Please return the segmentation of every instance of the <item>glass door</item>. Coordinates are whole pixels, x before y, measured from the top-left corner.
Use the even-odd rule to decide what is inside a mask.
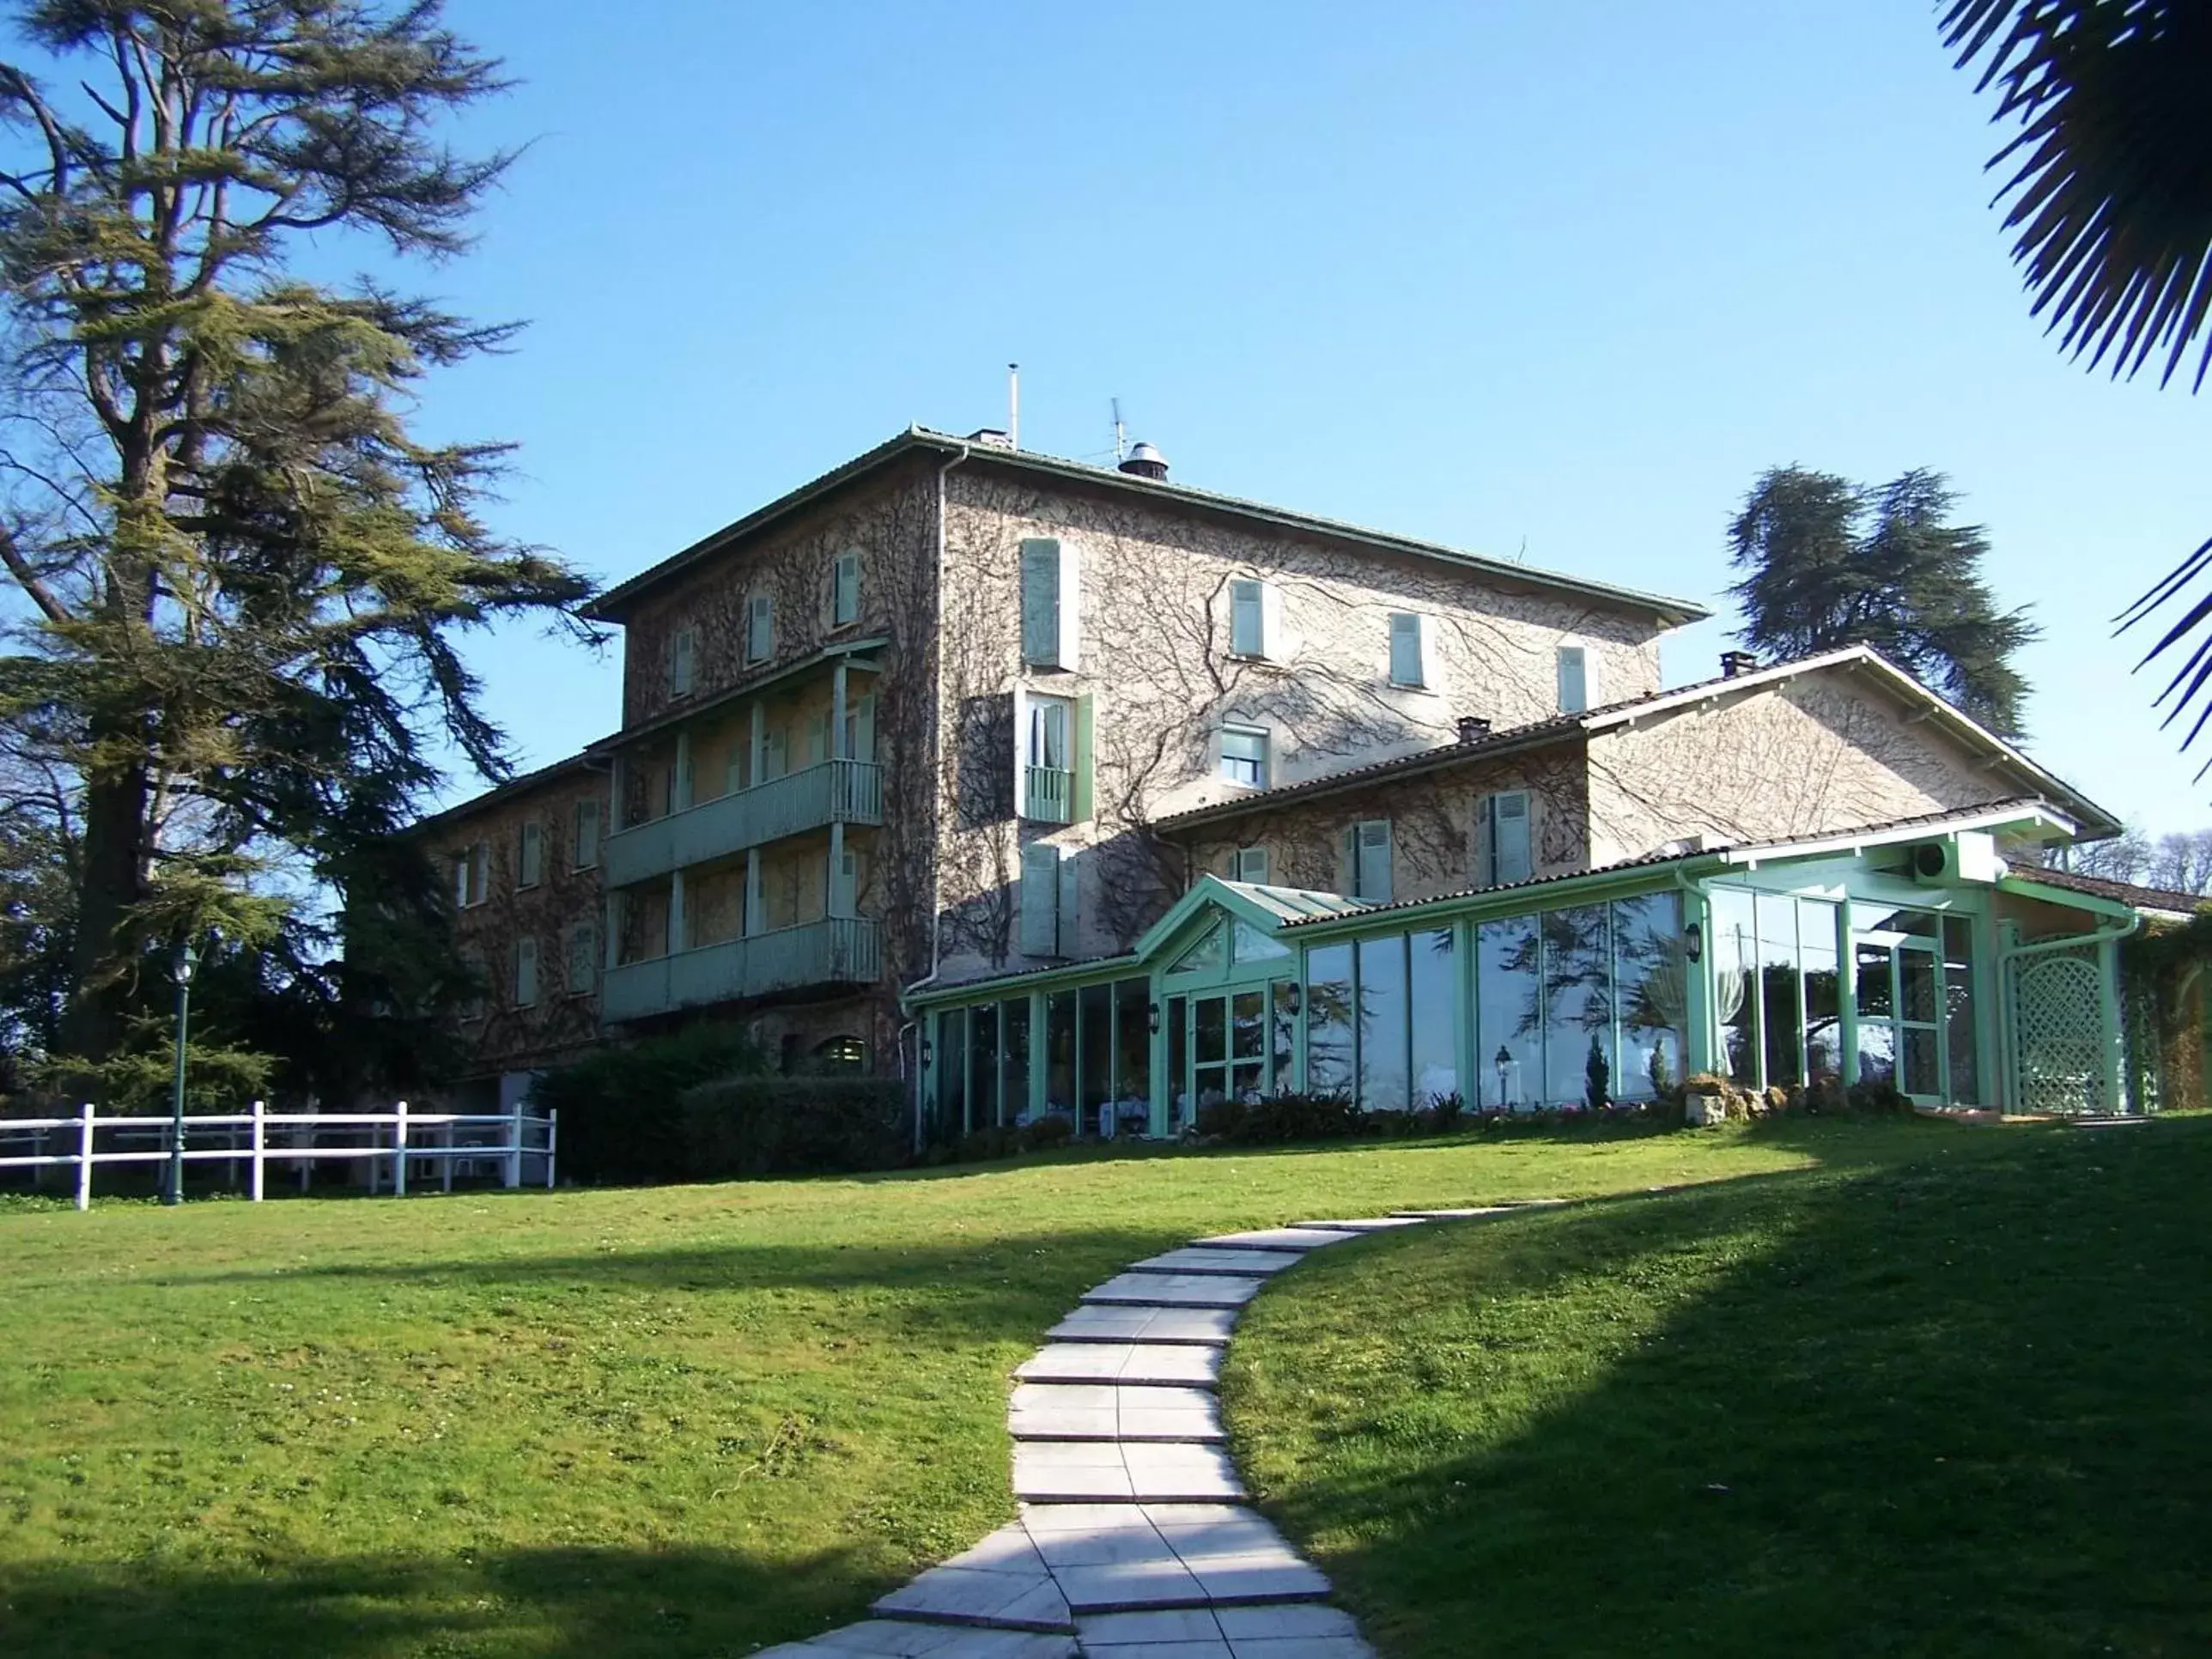
[[[1944,919],[1932,913],[1899,911],[1881,917],[1876,926],[1853,931],[1853,964],[1857,1015],[1858,1080],[1892,1084],[1900,1092],[1926,1104],[1948,1103],[1956,1091],[1969,1101],[1975,1092],[1972,1063],[1956,1067],[1963,1075],[1954,1079],[1948,1062],[1954,1050],[1971,1056],[1975,1045],[1971,993],[1971,923],[1952,918],[1947,954]],[[1947,994],[1947,955],[1953,959],[1948,977],[1969,987],[1966,995]]]
[[[1272,1090],[1287,1087],[1290,998],[1285,994],[1286,981],[1261,983],[1248,988],[1172,1000],[1171,1018],[1188,1003],[1189,1073],[1188,1095],[1194,1123],[1196,1112],[1230,1098],[1254,1103]],[[1179,1086],[1182,1081],[1178,1051],[1183,1045],[1170,1042],[1170,1066]],[[1276,1076],[1271,1082],[1271,1061]]]

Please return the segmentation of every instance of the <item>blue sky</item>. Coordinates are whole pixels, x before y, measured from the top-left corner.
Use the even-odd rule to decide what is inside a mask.
[[[454,26],[506,60],[524,84],[468,119],[467,141],[532,143],[486,216],[477,252],[420,282],[474,315],[531,319],[516,350],[438,379],[421,412],[435,434],[507,437],[522,447],[500,524],[617,580],[915,421],[957,430],[1003,422],[1006,362],[1023,362],[1024,445],[1084,458],[1110,450],[1109,398],[1191,483],[1709,602],[1728,584],[1723,524],[1759,470],[1792,461],[1873,481],[1917,465],[1948,471],[1996,549],[1989,573],[2007,603],[2031,603],[2046,637],[2027,657],[2033,752],[2117,811],[2166,830],[2212,817],[2108,618],[2212,527],[2212,400],[2090,374],[2062,359],[2028,313],[1990,200],[1988,110],[1940,47],[1932,8],[1897,0],[1699,0],[1686,8],[1574,0],[1348,8],[1288,0],[1195,4],[643,3],[616,7],[452,0]],[[514,629],[471,647],[525,763],[553,760],[617,723],[619,661]],[[1669,680],[1703,678],[1726,642],[1725,617],[1669,641]]]

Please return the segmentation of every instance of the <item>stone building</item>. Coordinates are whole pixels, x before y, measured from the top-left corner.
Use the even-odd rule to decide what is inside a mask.
[[[1598,1092],[1627,1099],[1690,1066],[1750,1067],[1762,1082],[1887,1066],[1926,1098],[1996,1097],[2020,1067],[2002,1018],[1875,1018],[1881,971],[1894,1002],[1940,985],[1947,1006],[1995,1007],[2013,951],[2076,932],[2112,981],[2102,900],[2075,890],[2018,886],[2037,848],[2117,830],[2108,814],[1867,649],[1762,667],[1733,653],[1717,680],[1662,690],[1658,641],[1699,606],[1182,486],[1149,449],[1114,471],[914,428],[613,587],[594,611],[624,634],[621,726],[571,758],[428,822],[425,845],[452,868],[464,942],[490,968],[475,1073],[505,1089],[590,1047],[704,1016],[744,1020],[790,1066],[850,1066],[915,1079],[919,1123],[940,1133],[1064,1112],[1086,1132],[1173,1132],[1210,1092],[1344,1088],[1382,1108],[1446,1092],[1516,1106]],[[1624,1027],[1626,951],[1683,982],[1668,1024]],[[1783,911],[1773,871],[1790,869],[1795,1012],[1765,1012],[1764,940]],[[1536,987],[1496,1044],[1482,1004],[1485,917],[1496,912],[1494,1007]],[[1519,890],[1552,882],[1582,920],[1527,909]],[[1865,1017],[1832,989],[1866,948]],[[1585,994],[1552,1031],[1559,975]],[[1851,930],[1854,892],[1895,924]],[[1897,887],[1898,861],[1929,859],[1936,878]]]

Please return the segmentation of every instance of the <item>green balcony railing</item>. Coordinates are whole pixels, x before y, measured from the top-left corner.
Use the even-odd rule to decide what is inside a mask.
[[[875,763],[837,758],[751,787],[729,793],[629,828],[605,838],[602,850],[605,884],[611,888],[623,887],[836,822],[877,826],[882,823],[881,768]]]
[[[863,918],[836,917],[715,944],[616,967],[605,975],[601,997],[602,1019],[611,1024],[780,992],[817,987],[874,984],[882,975],[880,935],[878,923]]]
[[[1072,772],[1064,769],[1031,765],[1026,768],[1023,817],[1032,820],[1063,823],[1071,822]]]

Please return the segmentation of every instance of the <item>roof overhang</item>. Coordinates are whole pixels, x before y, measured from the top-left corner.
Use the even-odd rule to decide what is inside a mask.
[[[1023,450],[1009,449],[915,426],[608,589],[583,612],[589,619],[622,623],[649,594],[694,566],[914,454],[1041,475],[1125,496],[1150,497],[1174,509],[1208,513],[1483,574],[1509,586],[1570,592],[1615,610],[1644,613],[1666,628],[1705,619],[1711,614],[1706,607],[1687,600],[1581,578],[1247,500]]]
[[[790,663],[732,684],[705,699],[686,701],[650,720],[630,726],[591,744],[586,753],[602,756],[717,710],[741,699],[759,696],[839,659],[853,659],[889,645],[887,636],[875,636],[834,642]],[[852,660],[850,666],[869,668],[874,665]]]

